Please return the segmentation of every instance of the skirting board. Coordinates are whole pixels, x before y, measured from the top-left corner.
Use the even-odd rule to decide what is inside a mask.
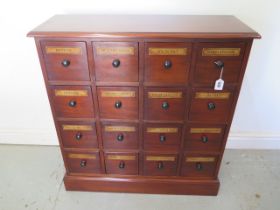
[[[241,133],[230,133],[226,148],[231,149],[280,149],[280,133],[273,134],[269,133],[251,133],[243,132]],[[15,144],[38,145],[58,145],[57,137],[54,131],[50,131],[48,132],[44,131],[22,130],[18,130],[14,131],[10,130],[0,130],[0,144]]]

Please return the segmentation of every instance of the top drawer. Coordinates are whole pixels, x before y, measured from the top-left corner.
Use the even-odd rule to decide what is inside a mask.
[[[191,51],[191,43],[147,43],[145,49],[145,82],[154,82],[182,84],[187,83],[188,79],[190,65]]]
[[[196,55],[195,66],[193,74],[193,80],[195,84],[203,85],[209,87],[214,87],[216,79],[219,79],[221,71],[221,66],[217,64],[223,64],[224,67],[222,75],[222,79],[225,81],[224,85],[233,84],[238,83],[240,77],[240,73],[245,47],[245,43],[200,43],[196,45]]]
[[[46,69],[47,73],[48,80],[67,80],[86,81],[90,80],[89,73],[87,58],[87,54],[86,45],[84,42],[55,42],[52,41],[48,42],[41,42],[41,45],[45,62]]]
[[[94,67],[97,81],[122,82],[138,82],[138,42],[93,42],[94,63]]]

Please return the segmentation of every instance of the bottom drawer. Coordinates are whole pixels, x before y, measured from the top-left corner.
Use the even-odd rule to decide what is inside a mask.
[[[184,157],[182,164],[181,173],[182,176],[193,177],[210,177],[208,178],[214,177],[216,168],[217,162],[218,157],[213,155],[206,155],[186,154]]]
[[[174,176],[176,175],[177,167],[177,154],[146,154],[144,158],[144,175],[166,176]]]
[[[67,165],[68,171],[71,173],[101,173],[100,162],[99,152],[74,152],[70,151],[72,152],[65,152],[65,154]]]
[[[138,154],[132,153],[106,153],[105,155],[106,173],[109,174],[116,174],[133,175],[137,175],[138,173]]]

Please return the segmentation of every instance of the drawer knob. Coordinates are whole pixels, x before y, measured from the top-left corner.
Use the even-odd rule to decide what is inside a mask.
[[[220,69],[224,67],[224,62],[220,60],[216,60],[218,61],[214,61],[214,63],[216,66],[216,67]]]
[[[122,105],[122,102],[120,101],[116,101],[115,104],[115,108],[120,109]]]
[[[114,61],[113,59],[112,65],[114,68],[118,68],[120,65],[120,60],[119,59],[115,59]]]
[[[208,141],[208,137],[204,135],[202,137],[201,135],[201,140],[203,143],[207,143]]]
[[[121,142],[122,141],[124,140],[124,135],[122,134],[118,134],[117,136],[117,140]]]
[[[87,163],[87,161],[85,160],[81,160],[80,165],[82,167],[86,167]]]
[[[160,142],[165,142],[166,140],[166,136],[164,135],[160,135]]]
[[[120,169],[124,169],[125,167],[125,162],[124,161],[120,161],[119,166]]]
[[[166,110],[169,108],[169,103],[167,102],[163,102],[162,104],[162,108]]]
[[[72,100],[70,101],[69,101],[68,105],[71,107],[75,107],[77,104],[77,102]]]
[[[162,161],[160,161],[159,163],[158,161],[157,168],[159,169],[163,169],[164,167],[164,165]]]
[[[214,103],[213,102],[209,102],[211,103],[208,103],[208,109],[210,110],[214,110],[216,107]]]
[[[78,132],[75,136],[76,140],[80,140],[82,137],[82,133]]]
[[[70,61],[66,59],[64,59],[61,63],[63,67],[68,67],[70,65]]]
[[[203,168],[201,163],[196,163],[196,169],[197,171],[201,171]]]
[[[170,69],[172,66],[172,62],[169,60],[165,60],[164,63],[164,68],[166,69]]]

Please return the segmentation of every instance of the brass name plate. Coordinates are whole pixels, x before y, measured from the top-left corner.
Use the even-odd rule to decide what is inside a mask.
[[[137,129],[133,126],[105,126],[105,131],[110,132],[120,132],[118,131],[127,132],[135,132],[136,130]]]
[[[195,97],[197,99],[227,99],[229,98],[231,93],[229,92],[218,93],[210,92],[196,92]]]
[[[89,131],[93,130],[92,126],[86,125],[62,125],[63,130],[67,130],[78,131]]]
[[[102,91],[101,94],[102,97],[135,97],[136,95],[135,91]]]
[[[80,55],[82,54],[82,50],[81,47],[60,47],[50,46],[46,46],[46,53],[49,54],[67,54]]]
[[[188,53],[188,52],[187,48],[149,48],[149,55],[187,55]]]
[[[215,160],[215,158],[213,157],[186,157],[186,162],[214,162]]]
[[[88,96],[88,91],[86,90],[55,90],[55,96]]]
[[[190,131],[190,133],[196,134],[199,133],[221,133],[222,129],[220,128],[191,128]]]
[[[147,156],[146,159],[148,161],[175,161],[175,157],[171,156]]]
[[[134,47],[96,47],[97,56],[98,55],[133,55],[135,54],[134,49]]]
[[[182,98],[183,94],[182,92],[148,92],[148,97],[151,98]]]
[[[134,160],[137,158],[135,156],[131,155],[109,155],[106,157],[110,160]]]
[[[178,132],[178,128],[147,128],[147,132],[150,133],[176,133]]]
[[[202,56],[239,56],[240,54],[241,49],[239,48],[203,48],[202,52]]]
[[[82,158],[87,159],[96,159],[96,155],[90,154],[75,154],[71,153],[67,155],[69,156],[67,157],[71,158],[84,159]]]

